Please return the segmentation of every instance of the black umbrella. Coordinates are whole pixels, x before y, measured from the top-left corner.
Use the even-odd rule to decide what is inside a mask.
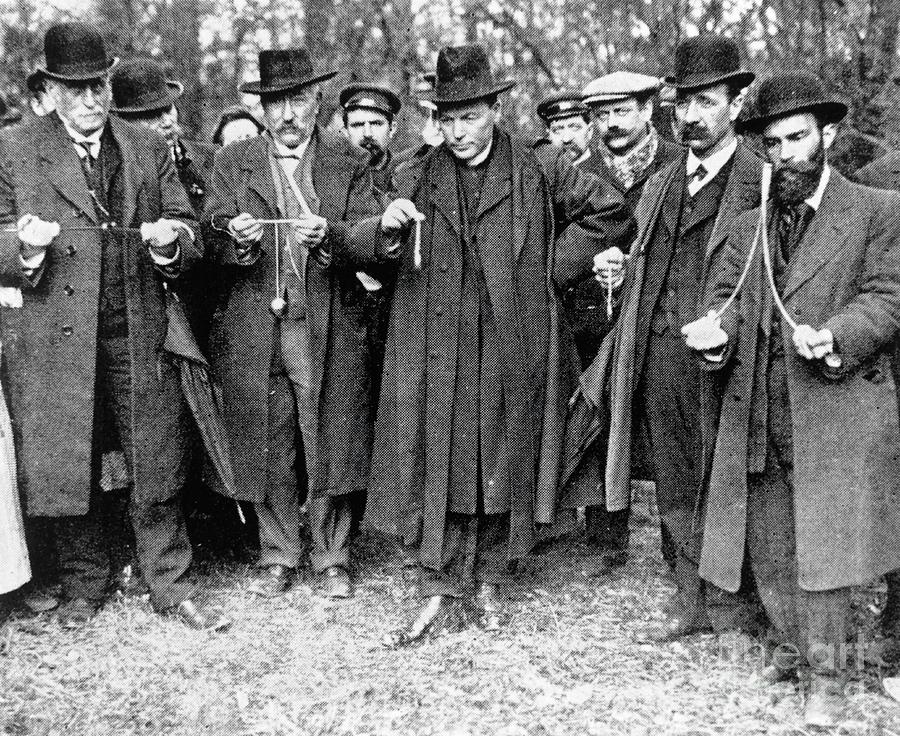
[[[182,391],[190,409],[203,442],[207,457],[219,482],[216,490],[232,498],[237,496],[236,484],[223,417],[221,393],[218,386],[214,383],[208,362],[195,339],[181,301],[176,294],[167,288],[167,303],[166,308],[168,323],[163,349],[173,357],[179,368]]]

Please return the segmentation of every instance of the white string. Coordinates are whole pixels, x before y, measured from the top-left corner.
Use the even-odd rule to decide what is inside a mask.
[[[414,268],[416,270],[421,270],[422,265],[421,242],[421,226],[422,220],[416,218],[414,228],[414,246],[413,250]]]
[[[283,298],[283,294],[280,282],[280,221],[276,221],[272,223],[274,225],[275,253],[275,282],[276,298]]]
[[[763,256],[768,280],[774,303],[784,319],[793,330],[797,330],[798,325],[792,318],[785,307],[778,293],[774,278],[772,259],[767,236],[767,228],[764,228],[763,237]],[[765,219],[766,207],[766,200],[764,199],[761,205],[761,219]],[[767,170],[771,176],[771,164],[767,163],[764,166],[764,175]]]

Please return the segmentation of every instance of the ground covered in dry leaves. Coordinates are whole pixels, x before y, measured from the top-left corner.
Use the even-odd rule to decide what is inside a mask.
[[[802,734],[800,693],[790,684],[767,690],[753,680],[754,660],[731,663],[719,656],[711,635],[659,647],[640,643],[639,631],[654,620],[672,591],[660,559],[656,524],[635,520],[631,559],[620,575],[603,579],[588,577],[597,557],[576,537],[562,541],[531,561],[514,589],[509,628],[497,635],[469,629],[408,650],[390,651],[380,645],[381,637],[412,616],[416,601],[403,589],[396,556],[384,540],[369,536],[359,540],[356,565],[360,586],[353,600],[332,604],[318,598],[306,580],[279,601],[259,601],[248,594],[249,571],[246,565],[219,566],[212,570],[213,596],[236,622],[228,633],[197,636],[178,623],[156,617],[139,598],[110,603],[85,629],[71,633],[42,618],[15,617],[0,627],[0,726],[3,734],[115,735],[142,734],[292,735],[345,734],[491,736],[718,734]],[[848,721],[837,733],[869,736],[900,734],[900,706],[883,694],[879,678],[888,672],[871,665],[854,682]],[[860,594],[856,613],[870,628],[880,592],[875,589]]]

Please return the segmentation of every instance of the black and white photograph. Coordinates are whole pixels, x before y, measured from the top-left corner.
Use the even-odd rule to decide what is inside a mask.
[[[21,736],[900,736],[900,0],[0,0],[0,734]]]

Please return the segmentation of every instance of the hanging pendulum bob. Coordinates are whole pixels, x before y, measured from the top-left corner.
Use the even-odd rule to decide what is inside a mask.
[[[287,302],[282,296],[277,296],[270,301],[270,310],[274,316],[281,318],[286,314],[287,308]]]

